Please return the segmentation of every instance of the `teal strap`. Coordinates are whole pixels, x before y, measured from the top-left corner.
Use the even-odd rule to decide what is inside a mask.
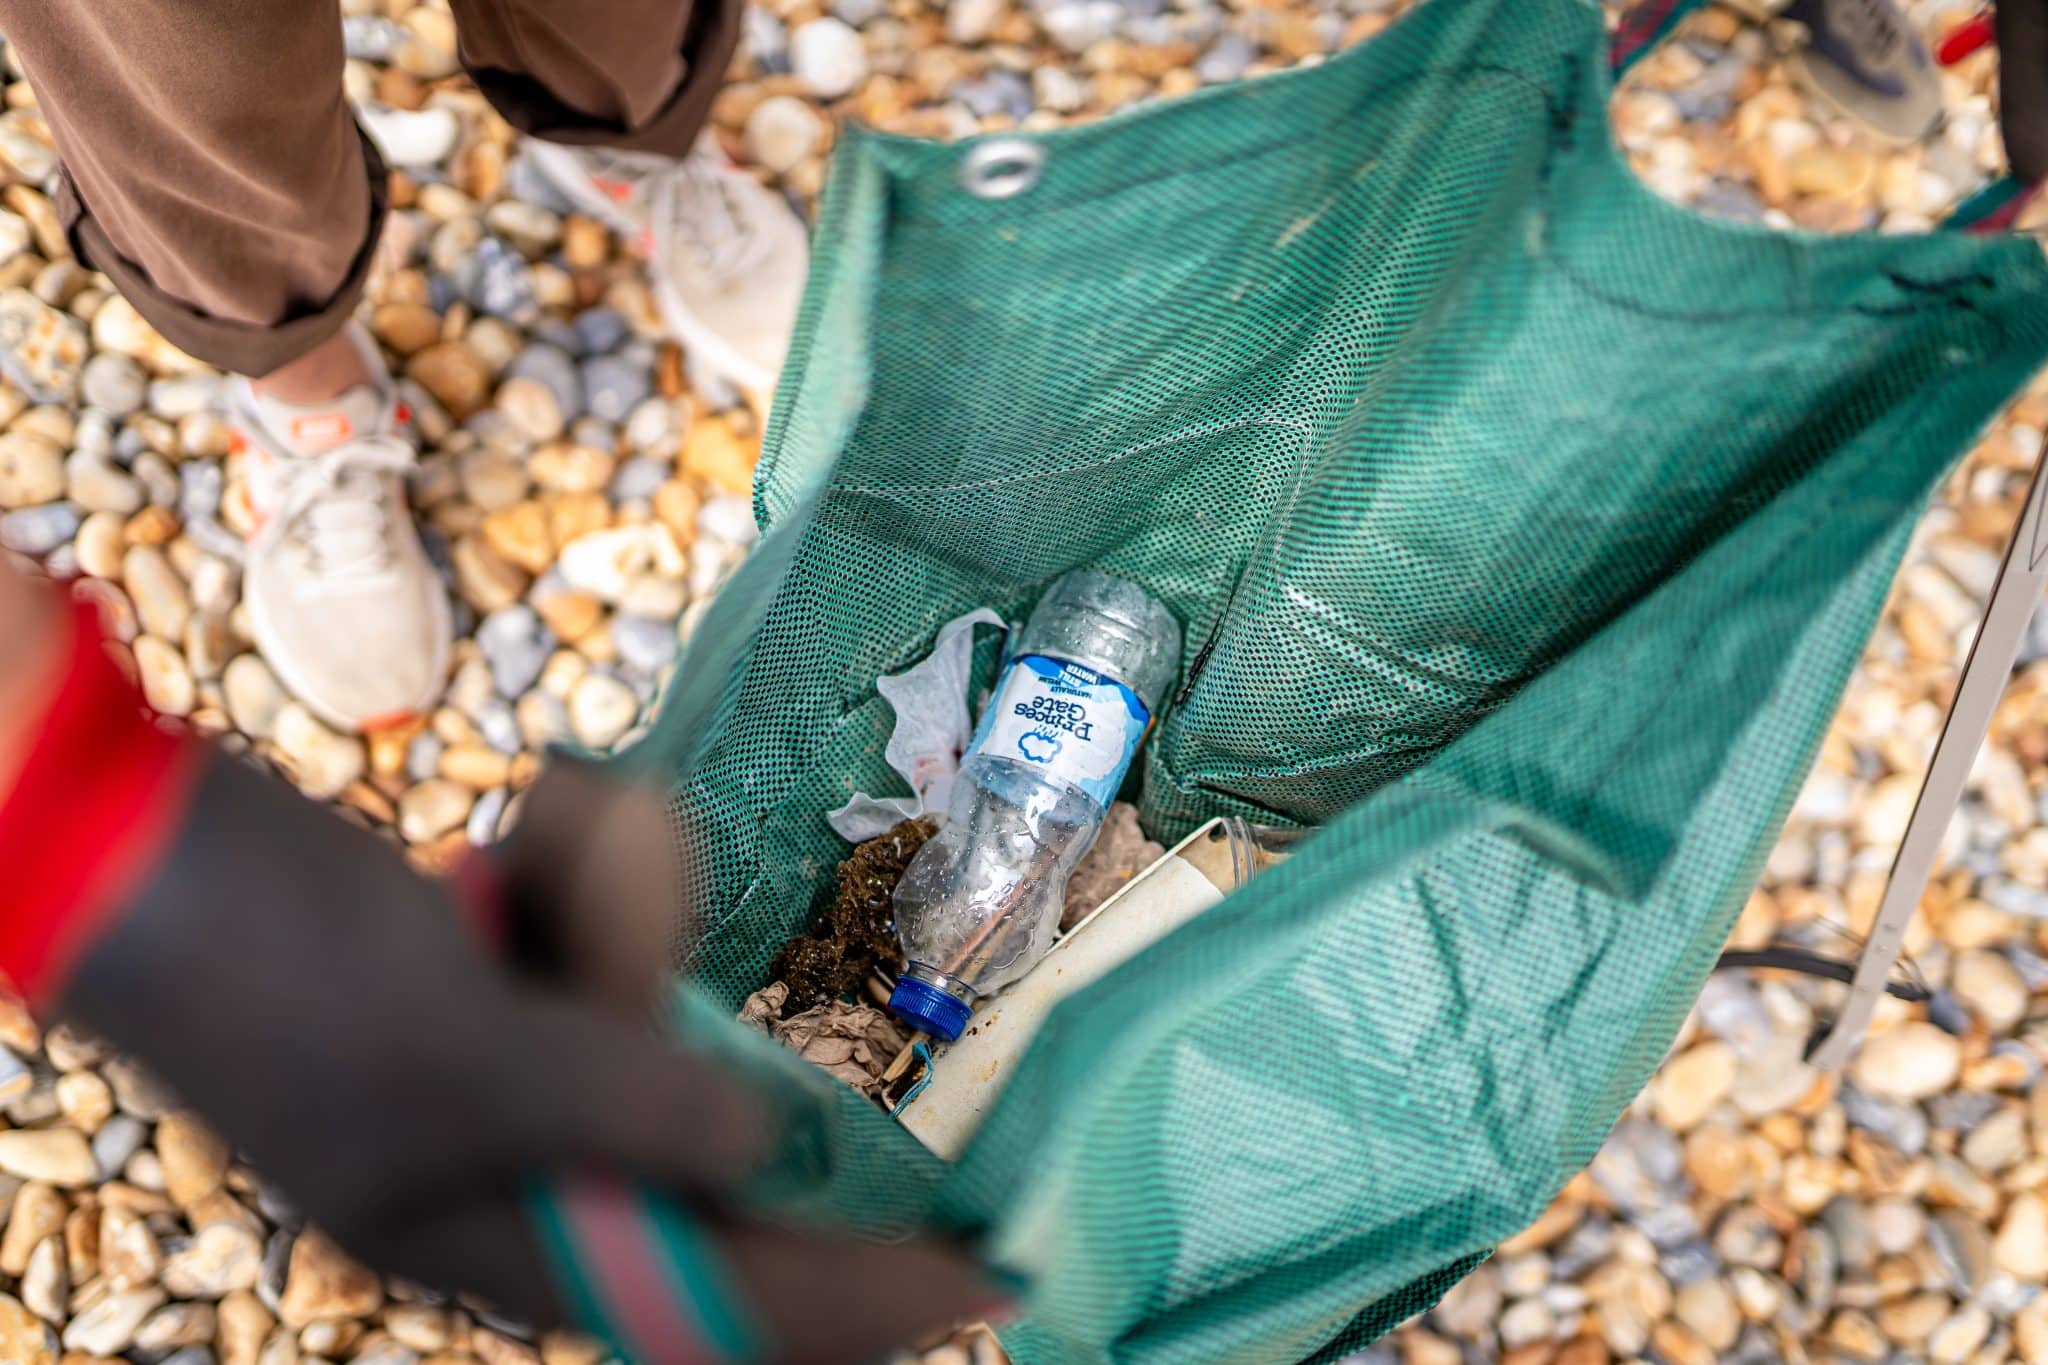
[[[1610,43],[1610,65],[1617,80],[1667,36],[1687,14],[1703,6],[1707,0],[1643,0],[1624,11],[1612,35]]]
[[[1989,183],[1964,199],[1942,224],[1943,230],[1987,233],[2009,229],[2038,188],[2007,174]]]
[[[541,1245],[568,1307],[583,1328],[641,1361],[741,1365],[761,1358],[762,1342],[715,1250],[687,1210],[670,1198],[605,1179],[530,1187],[525,1199]]]

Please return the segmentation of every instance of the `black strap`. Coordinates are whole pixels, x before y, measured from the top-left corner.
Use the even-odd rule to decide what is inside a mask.
[[[1787,970],[1848,983],[1855,976],[1855,964],[1791,946],[1773,946],[1765,949],[1726,951],[1718,960],[1715,970],[1738,968],[1769,968]],[[1931,998],[1931,991],[1917,983],[1893,981],[1884,986],[1887,993],[1907,1003],[1923,1003]]]

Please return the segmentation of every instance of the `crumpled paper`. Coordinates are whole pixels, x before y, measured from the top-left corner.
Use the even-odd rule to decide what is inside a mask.
[[[935,812],[943,819],[963,752],[974,730],[967,694],[972,661],[973,631],[977,625],[1007,626],[1001,615],[985,607],[949,621],[938,633],[932,653],[903,673],[878,678],[876,690],[895,708],[896,724],[883,755],[891,767],[905,779],[914,794],[907,797],[878,797],[858,792],[846,805],[826,815],[834,831],[855,844],[880,835],[902,821]]]
[[[777,1017],[788,995],[787,984],[778,981],[757,991],[744,1003],[739,1017],[843,1083],[875,1099],[883,1089],[882,1075],[907,1041],[907,1035],[881,1010],[869,1005],[832,1000],[785,1020]]]

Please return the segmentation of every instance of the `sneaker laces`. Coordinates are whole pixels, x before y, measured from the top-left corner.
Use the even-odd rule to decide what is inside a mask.
[[[403,477],[413,466],[416,454],[408,444],[394,437],[374,436],[353,441],[322,454],[288,457],[276,523],[306,548],[314,575],[339,582],[358,582],[376,577],[392,567],[387,477]]]
[[[753,230],[747,211],[733,193],[733,174],[700,152],[682,159],[659,183],[651,205],[651,231],[655,243],[677,245],[690,254],[708,273],[729,278],[740,274],[761,257],[767,245],[762,235]]]

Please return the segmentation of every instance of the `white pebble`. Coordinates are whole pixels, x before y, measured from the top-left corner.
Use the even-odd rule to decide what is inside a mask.
[[[868,61],[859,33],[839,19],[824,16],[799,26],[790,36],[790,56],[793,73],[812,92],[826,99],[835,99],[852,91],[868,74]]]
[[[428,167],[442,162],[453,152],[460,135],[460,124],[455,114],[445,108],[434,107],[413,111],[366,103],[357,110],[359,122],[389,164],[401,167]]]
[[[762,100],[748,116],[745,126],[745,138],[749,154],[760,165],[777,174],[790,172],[814,155],[824,135],[824,123],[809,104],[792,96],[778,95]]]
[[[366,761],[362,744],[354,738],[341,736],[324,726],[300,705],[289,701],[278,710],[274,725],[274,737],[278,750],[291,764],[300,787],[309,795],[319,799],[331,799],[363,775]]]
[[[608,747],[622,737],[638,716],[638,700],[628,685],[606,674],[593,672],[582,677],[570,692],[568,707],[572,731],[579,742],[593,750]]]

